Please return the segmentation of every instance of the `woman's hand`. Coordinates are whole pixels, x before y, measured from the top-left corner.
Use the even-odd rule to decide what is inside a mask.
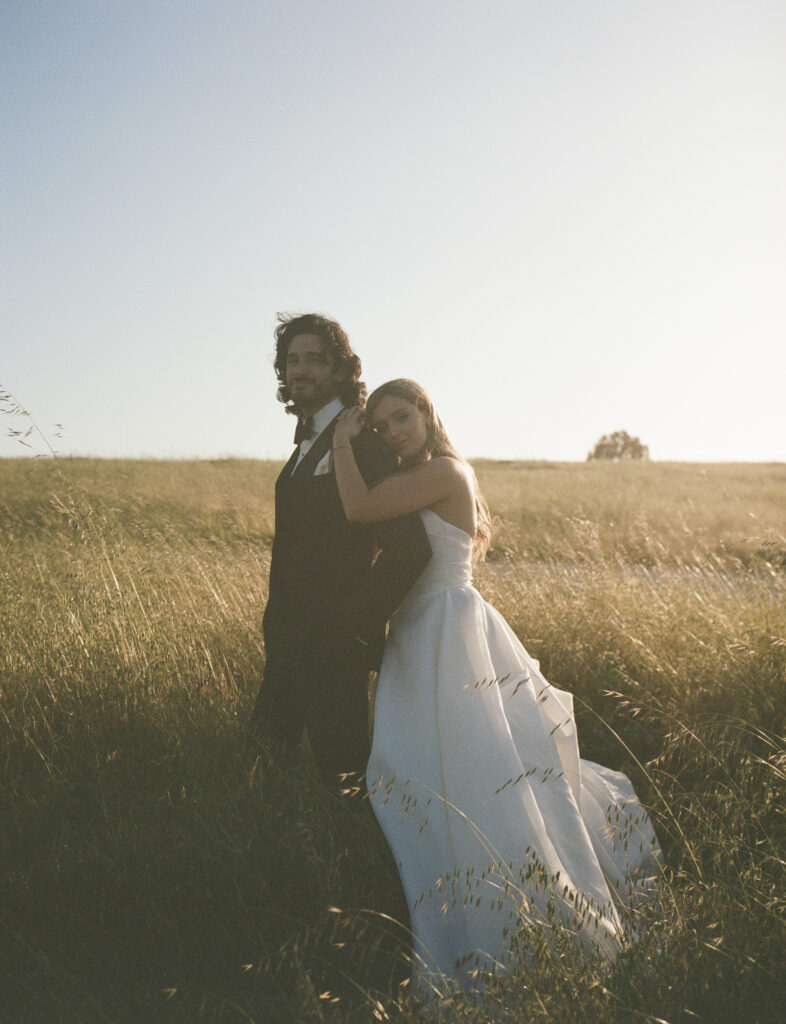
[[[340,444],[350,444],[352,438],[358,436],[361,432],[365,424],[365,415],[364,410],[356,406],[344,410],[338,418],[334,434],[333,446],[336,447]]]

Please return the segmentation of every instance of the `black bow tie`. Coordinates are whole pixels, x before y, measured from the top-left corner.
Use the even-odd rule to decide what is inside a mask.
[[[313,424],[314,420],[313,416],[308,416],[303,418],[299,417],[294,436],[294,444],[298,445],[304,440],[313,438],[314,430]]]

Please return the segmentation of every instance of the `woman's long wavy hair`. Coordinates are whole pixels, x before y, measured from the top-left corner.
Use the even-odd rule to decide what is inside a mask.
[[[280,325],[275,329],[276,351],[274,366],[279,385],[277,392],[278,400],[285,404],[287,413],[297,414],[286,380],[287,358],[290,343],[295,336],[312,333],[323,340],[327,354],[339,370],[344,381],[338,396],[346,407],[362,405],[366,394],[366,386],[360,379],[361,361],[351,348],[348,337],[340,324],[320,314],[313,313],[293,316],[280,313],[276,316]]]
[[[419,408],[426,415],[427,437],[425,452],[425,457],[446,456],[455,458],[467,466],[471,474],[474,491],[477,523],[473,544],[473,555],[476,560],[481,559],[485,556],[490,543],[492,522],[487,504],[480,490],[475,472],[466,460],[458,452],[450,440],[429,396],[419,384],[405,377],[388,381],[378,387],[369,395],[366,406],[367,420],[371,418],[375,409],[384,397],[393,397],[402,399]]]

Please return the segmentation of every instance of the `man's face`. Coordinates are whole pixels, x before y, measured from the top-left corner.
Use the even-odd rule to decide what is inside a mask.
[[[311,334],[301,334],[292,338],[287,352],[286,371],[286,383],[293,401],[298,410],[311,415],[338,396],[343,381],[326,349],[324,342],[319,336]]]

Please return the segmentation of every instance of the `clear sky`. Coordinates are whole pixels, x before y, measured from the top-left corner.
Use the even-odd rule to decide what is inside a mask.
[[[271,356],[276,311],[322,311],[343,322],[361,358],[369,386],[395,376],[413,376],[430,390],[457,447],[468,456],[581,460],[602,433],[624,428],[648,444],[655,459],[786,461],[786,3],[780,0],[25,0],[0,3],[2,258],[0,266],[0,382],[29,410],[65,454],[174,457],[230,455],[279,458],[290,453],[293,423],[276,401]],[[4,434],[22,421],[0,418],[0,456],[25,452]]]

